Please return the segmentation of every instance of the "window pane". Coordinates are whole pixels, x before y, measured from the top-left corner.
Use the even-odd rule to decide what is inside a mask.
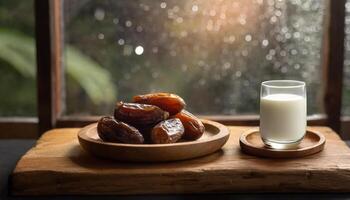
[[[157,91],[165,91],[177,93],[185,99],[190,111],[200,114],[252,114],[259,112],[258,100],[260,83],[264,80],[275,79],[294,79],[306,81],[308,88],[308,106],[309,114],[321,113],[321,77],[320,54],[322,42],[324,2],[316,0],[301,1],[245,0],[238,1],[224,0],[217,1],[205,0],[180,0],[162,1],[150,0],[130,1],[116,0],[112,1],[104,0],[98,1],[64,1],[64,14],[66,94],[66,115],[91,114],[103,114],[110,113],[116,99],[128,101],[133,95]]]
[[[342,104],[343,102],[342,109],[342,114],[345,115],[350,115],[350,1],[348,0],[347,0],[346,7],[345,29],[345,38],[344,45],[345,49],[344,68],[343,97]]]
[[[35,80],[36,74],[35,46],[34,31],[34,23],[33,0],[24,1],[20,0],[2,0],[0,3],[0,81],[0,92],[1,96],[0,103],[0,116],[36,116],[36,84]]]

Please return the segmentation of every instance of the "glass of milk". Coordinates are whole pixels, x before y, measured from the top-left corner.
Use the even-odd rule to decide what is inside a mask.
[[[303,138],[306,131],[306,118],[307,114],[306,105],[306,91],[305,82],[292,80],[270,80],[261,83],[260,106],[260,131],[262,139],[266,146],[276,149],[289,149],[296,148]]]

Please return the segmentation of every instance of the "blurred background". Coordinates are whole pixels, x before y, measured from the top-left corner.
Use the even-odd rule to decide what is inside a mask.
[[[98,115],[111,113],[116,100],[129,101],[132,95],[158,91],[164,91],[176,93],[183,97],[187,103],[189,110],[197,114],[212,115],[233,115],[258,114],[260,83],[265,80],[274,79],[293,79],[306,81],[308,91],[308,115],[323,114],[322,95],[322,40],[324,28],[324,15],[326,4],[323,0],[216,0],[134,0],[130,1],[116,0],[63,0],[63,39],[64,50],[63,54],[64,72],[63,114],[73,116]],[[0,5],[0,94],[0,116],[36,116],[36,72],[33,0],[1,0]],[[342,115],[350,115],[350,26],[346,26],[344,87]],[[350,1],[346,6],[346,15],[350,14]],[[350,24],[350,17],[346,16],[346,24]]]

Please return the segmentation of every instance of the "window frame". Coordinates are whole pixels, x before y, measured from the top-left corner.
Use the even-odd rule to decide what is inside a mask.
[[[34,0],[35,26],[36,36],[37,80],[38,112],[38,118],[0,118],[0,127],[8,132],[0,135],[0,138],[9,137],[31,138],[39,136],[46,131],[57,127],[79,127],[91,123],[96,122],[99,116],[74,117],[62,115],[62,98],[63,74],[64,66],[62,60],[62,56],[63,37],[62,33],[63,21],[63,12],[62,8],[63,0]],[[325,0],[326,8],[324,16],[324,28],[321,54],[323,75],[323,106],[326,114],[309,116],[308,119],[308,125],[325,125],[329,126],[338,133],[342,133],[342,138],[350,138],[350,135],[343,134],[350,130],[350,117],[341,117],[343,77],[345,24],[345,6],[346,0]],[[232,116],[216,115],[214,116],[200,116],[204,118],[220,122],[226,125],[251,126],[257,126],[259,123],[259,115],[238,115]]]

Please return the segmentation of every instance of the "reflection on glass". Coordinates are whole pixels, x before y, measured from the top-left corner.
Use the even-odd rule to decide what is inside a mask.
[[[65,17],[64,26],[65,44],[70,46],[92,62],[83,72],[94,81],[82,84],[73,77],[66,79],[66,114],[104,114],[109,112],[116,99],[127,101],[132,95],[157,91],[167,91],[177,93],[186,100],[190,111],[199,114],[239,114],[258,113],[259,84],[264,80],[277,79],[292,79],[305,81],[308,86],[308,106],[309,114],[322,113],[320,99],[320,51],[322,41],[324,2],[312,0],[303,1],[245,0],[237,1],[225,0],[213,1],[209,0],[127,1],[118,0],[112,1],[104,0],[98,1],[88,0],[86,1],[64,1]],[[71,69],[70,53],[66,51],[66,71]],[[95,71],[105,77],[104,81],[98,78]],[[90,84],[97,83],[93,89]],[[86,65],[80,65],[79,69]]]

